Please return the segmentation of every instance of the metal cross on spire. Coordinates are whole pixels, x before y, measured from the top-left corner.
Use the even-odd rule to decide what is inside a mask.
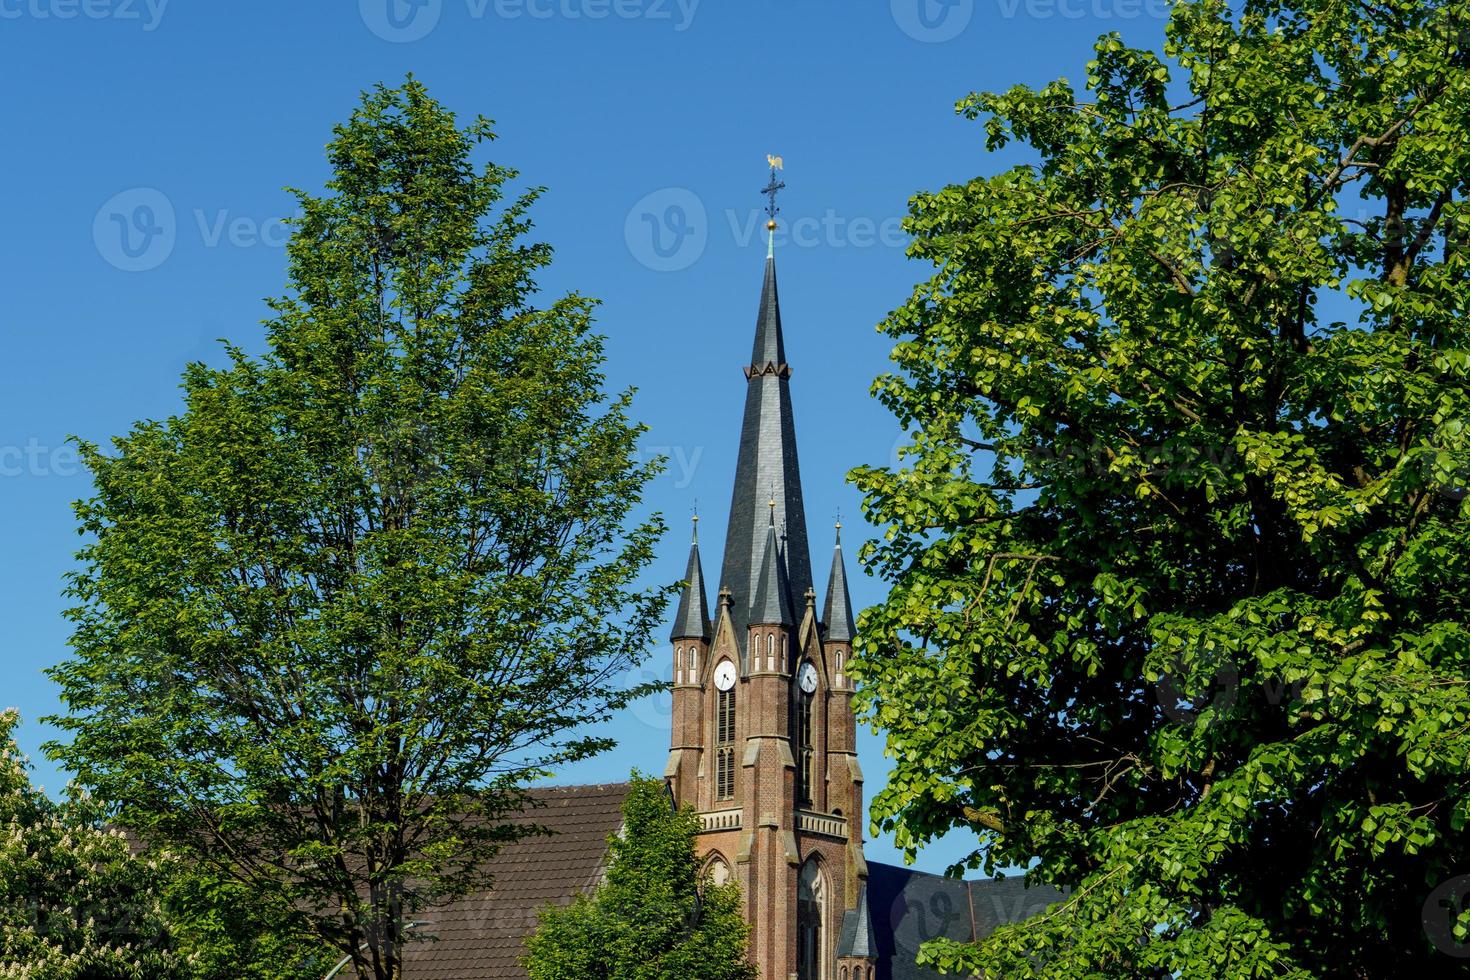
[[[779,213],[779,208],[777,204],[777,194],[787,186],[779,178],[778,171],[784,170],[784,161],[780,156],[768,155],[767,160],[771,167],[770,183],[761,192],[770,199],[766,212],[773,223]]]
[[[784,161],[781,156],[767,154],[767,161],[771,168],[770,182],[761,192],[770,198],[766,211],[769,220],[767,226],[769,235],[768,256],[774,256],[774,236],[777,225],[776,219],[780,211],[777,201],[777,194],[787,186],[779,178],[778,172],[784,169]]]

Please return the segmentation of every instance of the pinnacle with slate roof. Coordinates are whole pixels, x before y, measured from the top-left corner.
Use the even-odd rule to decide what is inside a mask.
[[[839,938],[837,954],[839,958],[872,959],[878,956],[878,946],[869,908],[867,888],[864,884],[860,889],[857,907],[845,913]]]
[[[790,626],[794,625],[791,599],[783,562],[778,543],[778,537],[774,519],[775,503],[773,499],[770,504],[772,515],[767,531],[765,548],[756,590],[752,598],[749,615],[749,624]]]
[[[840,536],[843,525],[839,522],[836,526],[836,540],[823,617],[826,640],[851,643],[856,635],[856,630],[847,580]]]
[[[694,531],[683,588],[670,640],[697,639],[710,640],[710,620],[698,541],[698,515],[693,518]]]

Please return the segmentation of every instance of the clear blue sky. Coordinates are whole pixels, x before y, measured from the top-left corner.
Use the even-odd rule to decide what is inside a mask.
[[[456,112],[490,116],[503,136],[492,155],[547,188],[536,231],[559,255],[543,286],[600,297],[613,385],[638,387],[637,413],[653,427],[646,445],[673,458],[650,497],[674,527],[655,574],[670,582],[682,575],[689,511],[700,500],[708,570],[718,565],[764,248],[758,224],[766,153],[785,156],[785,219],[792,236],[781,245],[782,297],[813,550],[823,585],[832,514],[841,508],[852,546],[865,537],[848,469],[891,459],[898,432],[867,390],[886,365],[888,345],[873,328],[926,271],[906,258],[897,224],[912,193],[997,170],[1013,161],[984,154],[982,129],[954,116],[953,103],[970,91],[1081,76],[1095,36],[1113,30],[1152,46],[1162,37],[1162,0],[248,0],[0,0],[1,105],[0,322],[7,371],[0,395],[0,614],[5,624],[3,704],[23,711],[22,743],[50,789],[65,778],[39,758],[40,717],[59,707],[43,668],[66,656],[63,581],[78,543],[69,504],[90,491],[66,437],[102,440],[178,408],[178,377],[186,361],[218,358],[216,337],[260,349],[266,297],[282,291],[281,217],[293,206],[284,186],[318,189],[325,175],[322,147],[363,88],[413,72]],[[634,766],[661,773],[669,729],[665,706],[649,702],[613,726],[618,751],[563,775],[566,781],[616,780]],[[871,796],[887,772],[880,739],[867,734],[861,745]],[[939,871],[965,844],[956,839],[922,854],[919,866]],[[859,606],[878,597],[878,585],[850,568]],[[664,642],[650,661],[666,677],[671,653]],[[897,861],[890,844],[872,842],[870,858]]]

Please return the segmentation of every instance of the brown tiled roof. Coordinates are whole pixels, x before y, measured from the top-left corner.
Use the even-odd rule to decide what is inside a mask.
[[[410,980],[516,980],[527,976],[519,960],[525,954],[524,941],[537,927],[537,911],[550,903],[563,904],[595,885],[603,873],[608,839],[619,830],[622,821],[621,806],[628,791],[627,783],[538,789],[530,795],[544,806],[526,811],[525,820],[551,831],[551,836],[537,835],[506,846],[487,867],[494,876],[493,890],[474,894],[420,915],[428,924],[416,931],[429,939],[414,943],[406,950],[405,975]]]

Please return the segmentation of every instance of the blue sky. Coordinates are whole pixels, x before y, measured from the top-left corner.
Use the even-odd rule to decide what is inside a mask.
[[[682,574],[689,512],[700,501],[708,571],[718,565],[764,249],[759,212],[767,152],[786,159],[781,290],[813,551],[823,584],[833,515],[842,510],[850,546],[863,540],[857,495],[844,478],[853,465],[891,460],[899,433],[867,391],[887,362],[888,343],[873,328],[926,272],[906,258],[898,222],[912,193],[1001,169],[1014,159],[984,154],[982,129],[953,115],[954,102],[971,91],[1081,77],[1094,37],[1110,30],[1152,46],[1163,36],[1161,0],[337,0],[0,0],[1,155],[0,328],[7,370],[0,396],[0,612],[6,625],[0,703],[23,711],[22,743],[50,789],[65,779],[38,756],[47,732],[35,719],[59,707],[42,669],[66,656],[63,581],[78,543],[69,504],[89,491],[67,436],[101,440],[178,409],[178,378],[186,361],[218,359],[218,337],[260,350],[266,297],[282,291],[287,185],[318,190],[326,174],[322,147],[364,88],[414,72],[454,111],[492,117],[502,136],[491,155],[549,190],[536,213],[537,234],[558,250],[543,287],[600,297],[612,385],[639,387],[636,412],[653,428],[645,445],[672,458],[649,498],[674,526],[654,575],[671,582]],[[564,774],[565,781],[616,780],[634,766],[661,772],[668,742],[666,705],[649,701],[612,726],[619,750]],[[860,744],[871,796],[887,772],[880,739],[867,733]],[[967,843],[956,838],[921,854],[919,866],[940,871]],[[875,601],[880,587],[850,567],[857,604]],[[653,652],[651,668],[666,677],[671,653],[666,642]],[[890,843],[871,842],[871,859],[897,861]]]

